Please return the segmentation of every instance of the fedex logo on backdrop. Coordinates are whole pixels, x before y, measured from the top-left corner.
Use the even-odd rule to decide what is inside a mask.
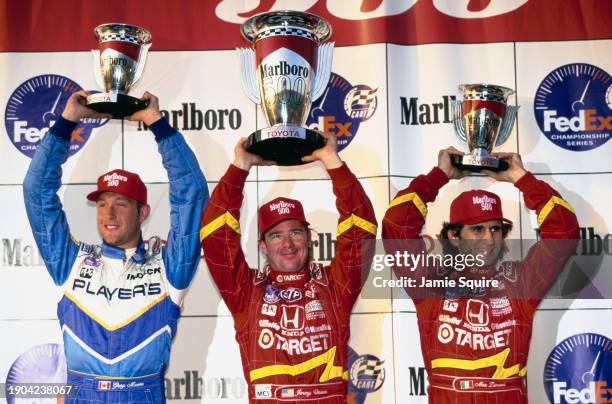
[[[52,74],[45,74],[30,78],[19,85],[9,96],[5,111],[5,122],[6,132],[11,142],[20,153],[32,158],[42,139],[59,118],[69,98],[73,93],[82,89],[79,85],[68,77]],[[77,152],[86,144],[94,129],[103,125],[109,120],[103,119],[82,119],[71,133],[71,142],[69,150],[70,157]]]
[[[356,136],[361,123],[371,118],[376,111],[378,102],[377,95],[378,89],[364,84],[351,85],[344,77],[332,72],[327,86],[321,97],[313,102],[305,124],[311,129],[316,130],[335,136],[339,151],[348,146]]]
[[[609,382],[612,378],[612,341],[605,335],[590,332],[573,335],[558,343],[549,354],[544,367],[544,387],[550,403],[559,404],[589,404],[612,403],[612,387]]]
[[[543,135],[556,145],[570,151],[588,151],[604,145],[612,136],[612,77],[604,70],[597,66],[584,63],[572,63],[555,68],[544,77],[535,94],[534,107],[534,114],[538,125]]]

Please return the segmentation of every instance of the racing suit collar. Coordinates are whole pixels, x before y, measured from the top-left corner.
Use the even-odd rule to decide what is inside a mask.
[[[274,269],[270,268],[267,274],[268,279],[270,280],[273,286],[281,287],[284,286],[301,286],[305,284],[310,278],[310,274],[308,270],[308,263],[301,270],[294,272],[285,272],[275,271]]]
[[[322,269],[324,265],[310,261],[299,271],[295,272],[281,272],[273,270],[270,265],[266,264],[262,269],[258,270],[253,282],[256,285],[260,284],[266,281],[271,282],[272,285],[277,286],[301,286],[308,282],[311,279],[324,286],[328,284],[326,272]]]
[[[122,260],[126,258],[125,249],[107,243],[103,240],[101,247],[101,251],[102,255],[109,258],[118,259],[122,259]],[[140,240],[136,248],[136,252],[132,255],[131,260],[137,263],[143,263],[146,257],[145,256],[146,252],[142,238]]]

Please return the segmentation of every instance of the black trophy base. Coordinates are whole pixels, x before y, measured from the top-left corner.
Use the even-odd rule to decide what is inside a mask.
[[[319,132],[305,128],[289,125],[278,125],[272,127],[261,129],[256,131],[249,136],[247,143],[247,151],[260,156],[265,160],[275,161],[278,166],[294,166],[306,164],[301,158],[310,154],[317,149],[325,145],[326,140]]]
[[[144,101],[139,99],[125,94],[117,93],[96,93],[87,97],[87,107],[88,107],[98,112],[112,115],[113,119],[121,119],[125,117],[130,116],[136,112],[146,108],[148,104]]]
[[[480,172],[483,170],[489,170],[494,172],[498,172],[507,170],[509,166],[507,162],[492,156],[485,156],[468,154],[462,155],[451,154],[450,156],[452,165],[461,170],[465,170],[473,172]]]

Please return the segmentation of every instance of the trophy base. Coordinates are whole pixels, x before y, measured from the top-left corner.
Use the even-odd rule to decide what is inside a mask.
[[[280,166],[293,166],[307,164],[300,159],[303,157],[309,155],[315,150],[325,145],[325,139],[319,132],[309,129],[291,125],[277,125],[272,127],[260,129],[250,135],[247,142],[247,151],[260,156],[264,159],[274,161]]]
[[[111,93],[99,93],[93,94],[87,97],[87,107],[101,113],[111,114],[114,119],[121,119],[143,109],[147,108],[147,103],[144,101],[134,97],[125,94],[109,92]]]
[[[489,170],[494,172],[498,172],[507,170],[509,166],[508,163],[495,157],[491,156],[474,155],[470,154],[462,155],[451,154],[450,156],[452,165],[461,170],[467,170],[473,172],[479,172],[483,170]]]

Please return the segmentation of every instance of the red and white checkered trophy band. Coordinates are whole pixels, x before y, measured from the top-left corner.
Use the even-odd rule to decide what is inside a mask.
[[[114,118],[122,118],[130,115],[139,110],[146,108],[146,103],[136,98],[127,95],[131,86],[141,77],[145,64],[147,53],[151,44],[151,34],[147,30],[137,26],[119,23],[110,23],[100,25],[93,30],[99,41],[98,49],[92,51],[94,63],[94,72],[97,84],[103,89],[102,93],[91,94],[88,98],[88,107],[100,112],[112,114]]]
[[[493,147],[503,144],[509,136],[512,130],[519,106],[507,106],[508,97],[513,94],[514,90],[501,86],[486,84],[464,84],[459,86],[459,90],[463,92],[463,100],[457,100],[452,103],[454,128],[457,135],[462,141],[467,143],[470,153],[463,156],[451,155],[452,164],[460,169],[478,172],[484,169],[495,171],[502,171],[508,168],[508,163],[490,155]]]
[[[296,165],[303,164],[301,158],[324,145],[326,139],[318,132],[304,127],[312,102],[321,96],[330,78],[334,42],[323,43],[331,34],[331,25],[320,17],[309,13],[294,11],[274,11],[257,15],[248,19],[241,27],[242,36],[253,43],[253,48],[237,48],[240,59],[242,84],[248,97],[257,104],[261,104],[268,126],[251,134],[247,147],[250,152],[260,155],[265,159],[274,161],[279,165]]]

